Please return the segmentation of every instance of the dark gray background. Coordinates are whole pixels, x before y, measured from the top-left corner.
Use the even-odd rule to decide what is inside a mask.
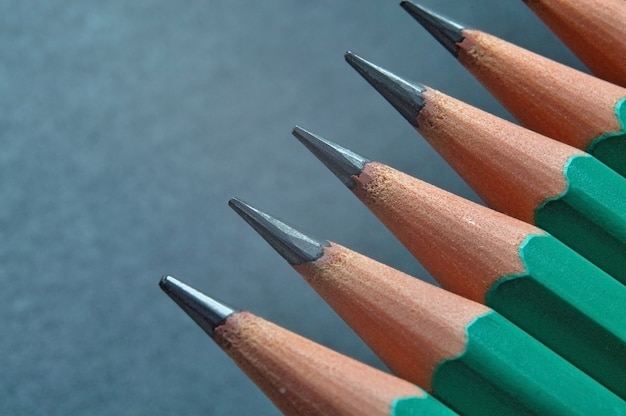
[[[277,414],[273,406],[247,378],[157,287],[158,277],[167,272],[212,295],[253,312],[323,344],[376,366],[381,364],[288,265],[225,204],[235,195],[317,236],[330,239],[422,278],[428,275],[354,197],[289,134],[295,124],[466,197],[477,198],[410,127],[375,91],[344,62],[342,54],[349,49],[407,78],[417,80],[499,115],[507,116],[481,86],[394,1],[265,1],[247,2],[101,1],[0,1],[0,221],[3,241],[0,247],[0,318],[0,415],[40,415]],[[423,1],[443,13],[571,65],[580,65],[519,1]]]

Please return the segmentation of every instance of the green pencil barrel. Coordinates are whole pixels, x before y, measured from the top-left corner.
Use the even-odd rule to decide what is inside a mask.
[[[562,356],[621,397],[626,399],[626,287],[580,256],[550,235],[528,236],[520,248],[520,256],[526,268],[526,273],[501,278],[487,293],[486,303],[495,310]]]
[[[564,172],[569,188],[560,196],[545,203],[536,210],[535,217],[536,225],[547,231],[622,283],[626,285],[626,179],[613,171],[593,157],[586,155],[571,157]]]
[[[438,366],[433,377],[433,393],[445,403],[460,413],[468,415],[586,415],[626,415],[626,403],[621,399],[497,313],[491,312],[476,319],[467,329],[467,348],[460,356],[445,361]]]
[[[626,97],[616,103],[615,113],[622,130],[615,132],[605,133],[592,141],[587,148],[586,151],[626,178]]]
[[[419,416],[423,415],[434,416],[456,416],[457,414],[430,395],[427,395],[423,397],[408,397],[395,400],[392,404],[390,416]]]

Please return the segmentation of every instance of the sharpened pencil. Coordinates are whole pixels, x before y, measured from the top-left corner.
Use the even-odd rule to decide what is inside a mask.
[[[346,59],[381,95],[389,101],[468,183],[491,208],[540,227],[553,235],[621,282],[626,284],[626,179],[586,153],[485,112],[423,85],[410,82],[348,51]]]
[[[626,87],[626,21],[626,3],[622,0],[523,0],[527,5],[581,60],[596,75],[610,82]]]
[[[467,28],[411,2],[403,1],[401,6],[418,21],[468,69],[524,126],[547,136],[588,152],[622,175],[626,177],[626,89],[558,63],[481,31]]]
[[[247,312],[237,311],[226,305],[201,293],[170,276],[165,276],[159,283],[160,287],[220,346],[285,415],[381,415],[390,416],[428,415],[446,416],[456,414],[417,386],[340,354]]]
[[[425,388],[459,413],[469,415],[564,415],[586,415],[590,413],[619,414],[626,412],[626,403],[575,367],[488,307],[433,286],[332,242],[315,240],[281,221],[237,199],[228,202],[276,251],[284,257],[396,374]]]
[[[293,134],[323,163],[353,191],[357,196],[420,262],[443,287],[455,293],[491,307],[621,396],[626,397],[626,287],[541,229],[442,190],[378,162],[374,162],[296,126]]]

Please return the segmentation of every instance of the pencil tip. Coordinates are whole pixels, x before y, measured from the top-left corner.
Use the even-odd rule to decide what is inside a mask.
[[[302,233],[281,221],[255,208],[236,198],[229,199],[229,206],[235,211],[271,245],[287,262],[293,265],[301,264],[310,262],[320,258],[323,254],[323,247],[330,244],[325,241],[318,241]]]
[[[459,48],[457,44],[464,39],[462,32],[465,27],[443,16],[437,14],[429,10],[410,1],[404,0],[399,5],[412,16],[416,20],[455,57],[458,57]]]
[[[171,276],[166,276],[162,277],[159,283],[160,288],[210,336],[213,337],[215,328],[223,324],[228,317],[236,311],[232,308],[202,293],[183,283]]]
[[[423,95],[424,87],[419,84],[411,83],[349,51],[345,55],[345,60],[373,87],[413,126],[418,127],[417,121],[417,117],[425,104]]]
[[[298,126],[293,129],[292,134],[306,147],[350,189],[352,189],[357,185],[352,177],[360,175],[364,167],[370,160],[336,144],[318,136]]]

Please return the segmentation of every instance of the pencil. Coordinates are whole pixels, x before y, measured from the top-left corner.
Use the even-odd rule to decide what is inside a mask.
[[[626,397],[626,287],[541,229],[442,190],[385,165],[368,159],[296,126],[293,134],[356,195],[420,262],[443,287],[462,296],[489,306],[621,396]]]
[[[618,414],[626,413],[626,403],[532,337],[489,308],[421,281],[335,243],[313,239],[283,222],[237,199],[231,199],[230,205],[281,254],[377,354],[394,373],[427,389],[446,404],[461,414],[473,415],[509,415]]]
[[[622,0],[524,0],[528,7],[569,47],[594,74],[608,81],[622,86],[626,86],[626,32],[626,3]]]
[[[384,98],[392,104],[468,183],[491,208],[544,229],[620,281],[626,285],[626,179],[593,157],[575,148],[548,138],[471,106],[423,85],[409,82],[375,65],[348,51],[346,59]]]
[[[313,342],[250,313],[236,310],[199,292],[170,276],[165,276],[159,283],[160,287],[221,347],[283,413],[287,415],[389,415],[397,416],[426,415],[446,416],[455,414],[431,396],[413,384],[368,366]]]
[[[525,127],[588,152],[622,175],[626,177],[626,89],[568,67],[478,30],[468,29],[461,25],[408,1],[404,1],[400,4],[419,22],[479,80],[510,113],[522,123]]]

